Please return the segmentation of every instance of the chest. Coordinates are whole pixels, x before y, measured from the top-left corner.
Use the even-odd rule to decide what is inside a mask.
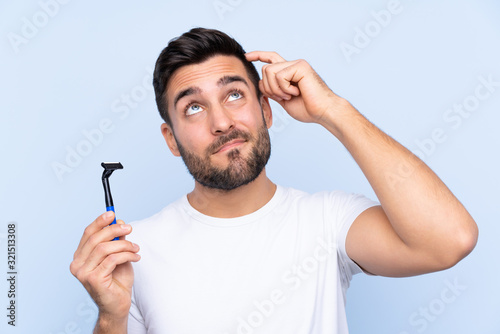
[[[142,246],[143,252],[141,260],[134,268],[136,276],[134,286],[142,314],[150,333],[215,333],[220,334],[240,332],[249,333],[296,332],[297,328],[303,327],[305,333],[316,316],[318,305],[324,302],[325,292],[335,299],[336,295],[337,259],[335,248],[328,244],[319,230],[303,229],[298,226],[276,226],[274,227],[250,227],[246,229],[194,229],[179,234],[174,238],[166,238],[161,243],[157,242]],[[284,331],[284,325],[293,317],[293,330]]]

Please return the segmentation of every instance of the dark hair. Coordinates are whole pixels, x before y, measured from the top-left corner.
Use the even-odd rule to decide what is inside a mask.
[[[238,42],[226,34],[217,30],[201,28],[194,28],[178,37],[171,40],[167,46],[161,52],[156,62],[153,79],[153,83],[157,105],[160,115],[167,124],[171,125],[171,121],[168,114],[166,96],[166,90],[169,80],[175,71],[180,68],[187,65],[199,64],[212,57],[218,55],[227,55],[237,57],[243,64],[251,81],[255,87],[259,99],[261,95],[258,84],[260,79],[259,75],[253,63],[246,60],[244,50]]]

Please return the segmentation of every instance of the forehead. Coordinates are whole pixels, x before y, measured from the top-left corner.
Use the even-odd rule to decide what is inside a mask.
[[[202,63],[184,66],[176,70],[167,85],[167,98],[170,104],[172,102],[171,98],[179,91],[191,87],[201,87],[205,85],[216,83],[221,77],[229,75],[238,75],[246,79],[250,85],[250,82],[246,70],[242,62],[237,58],[233,56],[218,55],[208,59]]]

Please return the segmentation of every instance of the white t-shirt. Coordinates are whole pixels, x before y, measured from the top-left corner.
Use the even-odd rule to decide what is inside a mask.
[[[195,210],[189,203],[186,196],[169,205],[157,214],[147,219],[132,223],[133,231],[128,239],[140,245],[141,260],[133,264],[135,276],[128,325],[128,333],[173,334],[233,334],[290,333],[305,334],[316,333],[341,334],[348,333],[345,311],[345,294],[352,276],[362,270],[345,254],[345,239],[350,226],[359,214],[370,207],[379,204],[362,196],[338,191],[309,194],[294,189],[278,186],[275,194],[269,202],[256,212],[238,218],[218,218],[207,216]]]

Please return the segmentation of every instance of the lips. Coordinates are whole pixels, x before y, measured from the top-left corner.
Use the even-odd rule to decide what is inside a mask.
[[[236,147],[246,142],[246,140],[245,139],[237,138],[239,139],[234,139],[226,143],[218,148],[214,153],[215,154],[226,151],[234,147]]]
[[[210,154],[215,154],[221,151],[225,151],[242,144],[251,140],[252,138],[250,134],[244,131],[237,129],[235,129],[228,134],[219,137],[207,148],[207,152],[210,152]]]

